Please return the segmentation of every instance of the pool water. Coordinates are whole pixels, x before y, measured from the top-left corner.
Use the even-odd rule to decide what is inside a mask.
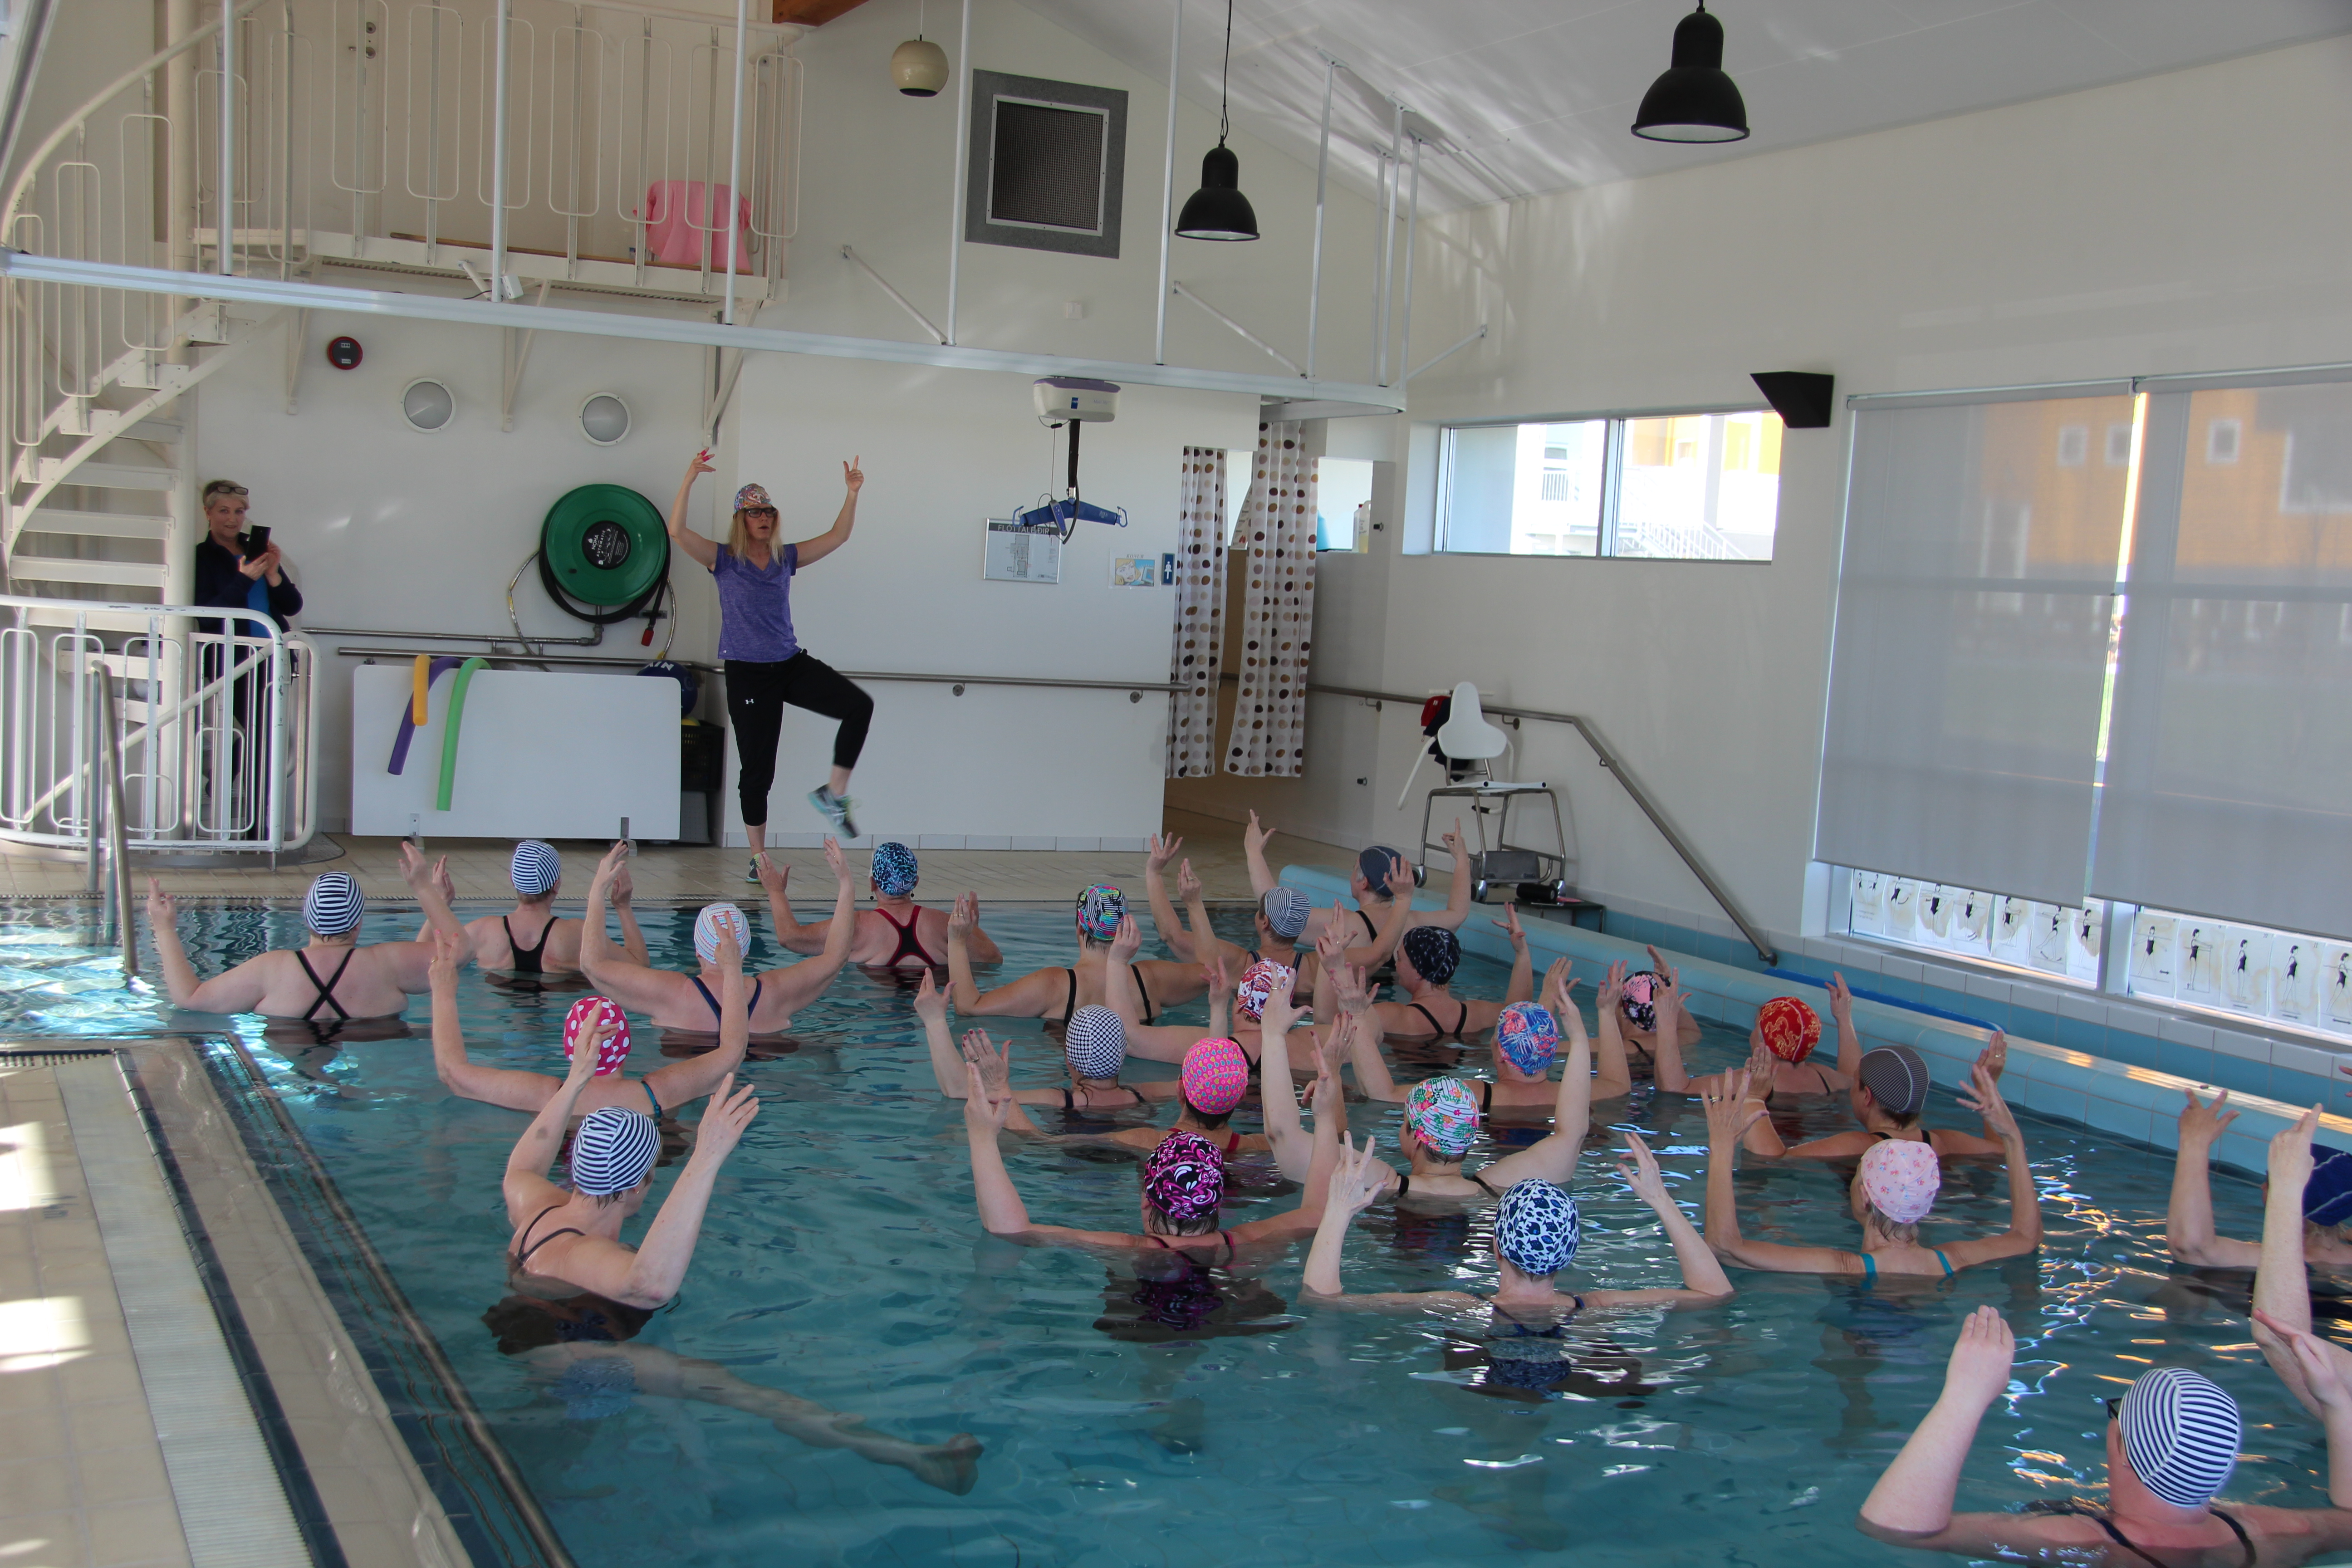
[[[2247,1453],[2228,1496],[2289,1505],[2324,1504],[2321,1433],[2282,1392],[2248,1338],[2244,1276],[2174,1269],[2163,1247],[2168,1156],[2107,1135],[2022,1114],[2046,1217],[2042,1253],[1944,1280],[1859,1286],[1731,1269],[1738,1295],[1721,1308],[1587,1315],[1550,1365],[1488,1350],[1481,1318],[1320,1311],[1298,1300],[1305,1245],[1244,1278],[1215,1277],[1227,1304],[1188,1331],[1198,1307],[1079,1253],[1019,1247],[986,1237],[974,1215],[960,1110],[937,1096],[917,1023],[898,984],[851,971],[797,1020],[791,1044],[748,1066],[764,1108],[721,1175],[684,1291],[638,1341],[865,1418],[879,1433],[928,1444],[969,1431],[985,1447],[973,1489],[959,1498],[845,1449],[807,1447],[755,1414],[720,1405],[559,1385],[500,1352],[483,1318],[504,1296],[499,1173],[524,1118],[447,1095],[435,1079],[418,997],[415,1037],[283,1054],[249,1017],[224,1025],[244,1039],[583,1567],[776,1563],[1234,1564],[1507,1563],[1541,1550],[1598,1563],[1636,1551],[1670,1563],[1885,1563],[1891,1553],[1853,1531],[1854,1510],[1937,1391],[1954,1329],[1980,1302],[2000,1309],[2021,1342],[2012,1396],[1990,1414],[1967,1468],[1962,1505],[1990,1509],[2068,1492],[2101,1475],[2104,1398],[2153,1363],[2198,1367],[2234,1393],[2247,1415]],[[0,938],[0,1028],[10,1034],[121,1035],[207,1025],[132,994],[66,915],[17,913]],[[1397,1214],[1382,1204],[1358,1219],[1346,1262],[1350,1289],[1492,1289],[1490,1215]],[[1614,1173],[1613,1135],[1596,1131],[1576,1173],[1586,1238],[1569,1288],[1675,1284],[1671,1247]],[[1132,1163],[1032,1147],[1007,1158],[1034,1218],[1107,1229],[1135,1224]],[[1844,1246],[1854,1237],[1840,1170],[1795,1164],[1743,1170],[1740,1203],[1750,1234]],[[468,973],[462,1010],[477,1060],[560,1073],[555,1031],[570,995],[507,995]],[[1695,1105],[1641,1089],[1602,1115],[1645,1130],[1695,1216],[1703,1178],[1705,1124]],[[299,933],[289,911],[190,910],[183,917],[200,973]],[[2005,1225],[2005,1181],[1990,1163],[1955,1163],[1923,1239],[1932,1244]],[[1069,956],[1067,911],[992,907],[986,918],[1012,976]],[[1035,1023],[989,1023],[1014,1041],[1016,1081],[1055,1082],[1059,1053]],[[2219,1175],[2215,1211],[2225,1234],[2258,1234],[2255,1186]],[[655,962],[691,968],[689,916],[646,912]],[[1296,1190],[1258,1171],[1226,1222],[1291,1207]],[[1745,1038],[1709,1025],[1696,1060],[1712,1068],[1745,1056]],[[1504,969],[1469,958],[1456,991],[1500,997]],[[1353,1122],[1394,1149],[1394,1111],[1355,1107]],[[1791,1135],[1845,1124],[1829,1107],[1790,1121]],[[660,1062],[655,1031],[639,1028],[633,1074]],[[1929,1121],[1974,1125],[1944,1091]],[[751,962],[779,962],[762,936]]]

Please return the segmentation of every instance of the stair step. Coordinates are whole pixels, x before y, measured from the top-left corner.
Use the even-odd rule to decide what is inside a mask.
[[[177,422],[150,418],[139,421],[116,435],[118,439],[133,439],[165,444],[176,444],[184,438],[184,426]]]
[[[174,489],[179,478],[175,469],[119,464],[89,462],[69,470],[61,482],[95,488],[167,492]],[[46,479],[54,469],[52,466],[62,468],[63,459],[44,457],[40,459],[42,479]]]
[[[164,585],[166,568],[163,564],[98,560],[55,558],[16,552],[9,559],[10,574],[18,581],[106,584],[159,590]]]
[[[26,516],[22,526],[25,531],[151,540],[163,540],[171,531],[172,520],[167,516],[47,508],[38,508]]]

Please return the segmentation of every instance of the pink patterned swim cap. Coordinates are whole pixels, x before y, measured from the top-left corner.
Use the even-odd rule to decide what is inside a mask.
[[[567,1014],[562,1033],[566,1059],[572,1058],[577,1041],[598,1025],[610,1025],[614,1031],[599,1047],[596,1076],[607,1076],[618,1070],[631,1052],[632,1041],[625,1013],[614,1001],[603,995],[589,995],[577,1000]]]
[[[1296,973],[1291,967],[1268,960],[1260,960],[1250,966],[1241,976],[1236,992],[1236,1005],[1244,1016],[1254,1020],[1262,1019],[1265,1007],[1273,994],[1286,984],[1294,980]]]
[[[1249,1060],[1240,1046],[1230,1038],[1205,1038],[1194,1043],[1186,1052],[1182,1062],[1181,1081],[1183,1099],[1195,1111],[1212,1116],[1229,1113],[1243,1100],[1248,1089]]]
[[[1928,1142],[1889,1140],[1874,1145],[1862,1155],[1858,1174],[1866,1198],[1878,1212],[1895,1224],[1914,1224],[1929,1214],[1940,1186],[1940,1162]]]
[[[1141,1175],[1144,1196],[1151,1205],[1173,1221],[1190,1221],[1216,1213],[1222,1205],[1223,1176],[1223,1158],[1211,1143],[1192,1132],[1171,1132],[1149,1154]]]

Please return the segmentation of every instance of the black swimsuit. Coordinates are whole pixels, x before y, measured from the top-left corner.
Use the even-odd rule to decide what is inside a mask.
[[[1138,964],[1130,963],[1129,967],[1142,1006],[1141,1023],[1148,1025],[1154,1023],[1156,1012]],[[1066,970],[1068,979],[1065,1010],[1059,1021],[1066,1024],[1077,1007],[1077,971],[1074,968]]]
[[[2112,1542],[2157,1568],[2166,1568],[2161,1562],[2126,1538],[2113,1522],[2109,1515],[2074,1499],[2038,1500],[2028,1504],[2022,1511],[2028,1514],[2084,1517],[2098,1524]],[[2242,1524],[2219,1508],[2209,1505],[2208,1511],[2229,1526],[2245,1553],[2241,1568],[2252,1568],[2258,1559],[2258,1551]]]
[[[1062,1090],[1065,1112],[1069,1114],[1082,1109],[1076,1106],[1074,1089],[1064,1087]],[[1147,1103],[1146,1098],[1131,1086],[1118,1085],[1132,1096],[1132,1104],[1141,1106]]]
[[[517,942],[505,916],[500,916],[500,923],[509,942],[513,961],[511,970],[518,974],[538,975],[543,973],[542,956],[557,920],[551,916],[536,944],[527,950]]]
[[[577,1227],[560,1227],[533,1242],[530,1240],[531,1231],[541,1220],[564,1205],[560,1204],[542,1210],[528,1223],[509,1255],[509,1272],[510,1286],[520,1290],[523,1279],[528,1276],[528,1262],[536,1251],[553,1239],[567,1235],[581,1236],[586,1234]]]
[[[294,954],[318,993],[317,998],[299,1017],[302,1021],[316,1022],[319,1008],[323,1005],[332,1008],[336,1022],[349,1021],[351,1016],[332,994],[332,990],[358,951],[356,946],[347,951],[332,974],[323,984],[310,964],[306,955],[301,950],[295,950]]]
[[[919,907],[904,925],[894,920],[887,911],[877,909],[873,911],[888,922],[897,933],[898,942],[895,952],[877,967],[896,967],[904,959],[911,957],[927,966],[935,968],[942,965],[944,961],[932,958],[923,947],[918,934],[921,910]]]
[[[1221,1230],[1217,1235],[1224,1243],[1226,1250],[1226,1263],[1230,1264],[1234,1258],[1236,1249],[1229,1231]],[[1171,1251],[1191,1251],[1192,1247],[1177,1248],[1158,1235],[1147,1233],[1146,1238],[1163,1248]]]
[[[1438,1042],[1449,1037],[1462,1043],[1468,1013],[1467,1002],[1458,1002],[1462,1012],[1455,1026],[1450,1029],[1444,1027],[1426,1007],[1418,1003],[1408,1004],[1413,1010],[1419,1012],[1429,1023]]]
[[[1480,1173],[1471,1173],[1465,1178],[1498,1201],[1502,1195],[1495,1191]],[[1395,1196],[1400,1201],[1409,1194],[1411,1186],[1411,1177],[1409,1173],[1399,1173],[1399,1186]]]
[[[697,974],[689,977],[713,1013],[715,1019],[723,1019],[719,1002]],[[764,983],[763,977],[755,981],[753,993],[746,1010],[747,1018],[757,1010]]]

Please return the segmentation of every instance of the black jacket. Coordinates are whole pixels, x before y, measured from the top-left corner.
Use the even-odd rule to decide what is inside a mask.
[[[194,563],[194,603],[200,605],[246,609],[250,581],[238,570],[239,557],[207,536],[195,546]],[[281,570],[279,584],[268,587],[268,609],[280,632],[288,631],[289,619],[302,610],[303,597],[289,574]],[[200,631],[217,635],[223,628],[222,621],[199,621]]]

